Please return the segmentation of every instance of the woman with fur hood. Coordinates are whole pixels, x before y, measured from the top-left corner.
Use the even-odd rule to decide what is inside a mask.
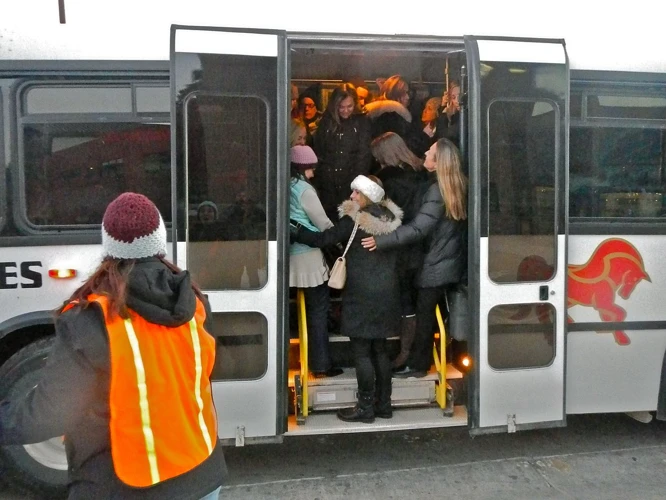
[[[442,138],[432,145],[426,155],[424,166],[431,174],[431,183],[422,199],[421,207],[412,220],[387,236],[372,236],[364,239],[361,245],[372,253],[380,253],[420,242],[424,244],[424,259],[415,281],[417,289],[415,337],[404,368],[394,373],[397,378],[424,377],[432,365],[433,326],[436,305],[444,299],[447,288],[462,282],[466,283],[465,273],[467,264],[466,233],[467,205],[467,179],[462,170],[460,154],[456,146],[448,139]]]
[[[365,106],[366,114],[371,123],[371,135],[373,139],[387,132],[393,132],[401,136],[413,153],[418,157],[423,157],[430,145],[429,137],[420,130],[420,124],[413,124],[413,117],[408,107],[410,102],[409,85],[400,75],[393,75],[385,80],[380,87],[380,94],[378,98]]]
[[[400,297],[396,264],[397,252],[366,252],[360,244],[361,239],[367,236],[389,235],[401,225],[402,210],[386,196],[378,178],[358,175],[351,184],[352,192],[349,200],[343,202],[339,208],[340,220],[334,227],[319,233],[300,227],[292,234],[295,241],[320,248],[339,243],[346,245],[349,239],[353,238],[346,256],[347,264],[347,280],[341,296],[342,302],[341,332],[350,338],[358,384],[358,401],[355,407],[340,410],[337,415],[341,420],[371,423],[376,418],[392,418],[391,387],[392,368],[387,349],[387,338],[396,335],[400,320]],[[358,227],[354,234],[356,223]]]

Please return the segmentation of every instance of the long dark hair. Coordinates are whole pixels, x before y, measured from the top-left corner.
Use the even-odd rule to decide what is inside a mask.
[[[66,306],[73,302],[84,308],[90,305],[88,297],[92,294],[105,296],[108,301],[108,310],[111,318],[117,315],[124,319],[130,317],[126,303],[127,297],[127,285],[129,276],[136,262],[136,259],[118,259],[106,258],[101,263],[91,277],[78,288],[63,304],[57,311],[57,315],[61,314]],[[181,269],[162,257],[158,257],[161,262],[174,273],[181,272]],[[198,299],[203,300],[203,295],[198,285],[192,282],[191,286]]]
[[[338,112],[338,108],[341,102],[350,96],[354,103],[354,107],[355,111],[358,110],[358,99],[355,86],[350,83],[344,83],[334,89],[327,103],[326,113],[332,120],[334,124],[334,130],[341,125],[340,117]]]

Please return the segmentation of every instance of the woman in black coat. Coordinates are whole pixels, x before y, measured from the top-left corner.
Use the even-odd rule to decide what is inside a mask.
[[[393,132],[387,132],[374,139],[371,145],[372,154],[381,167],[376,175],[382,181],[387,197],[396,203],[403,211],[403,224],[409,224],[419,211],[423,196],[430,184],[428,172],[424,170],[423,160],[416,157],[409,149],[401,137]],[[393,361],[394,368],[402,368],[406,362],[415,335],[417,290],[414,283],[416,274],[423,263],[422,243],[420,241],[413,244],[400,247],[398,260],[401,300],[400,352]]]
[[[367,175],[370,169],[372,156],[370,150],[370,125],[365,115],[354,112],[357,108],[357,99],[355,88],[350,84],[343,84],[333,90],[325,112],[320,121],[313,138],[313,148],[319,160],[319,164],[314,182],[324,209],[331,220],[336,221],[338,217],[337,208],[341,202],[347,198],[350,184],[357,175]]]
[[[418,289],[416,310],[417,318],[415,339],[404,369],[396,372],[395,377],[424,377],[432,364],[433,320],[436,306],[444,296],[448,286],[460,283],[467,264],[466,246],[463,239],[465,234],[467,180],[462,172],[459,151],[449,139],[439,139],[426,153],[425,168],[436,175],[425,194],[419,212],[409,224],[405,224],[389,235],[374,236],[363,239],[362,244],[367,250],[390,250],[420,241],[424,242],[425,253],[422,266],[416,277],[416,285]]]
[[[380,89],[380,94],[377,99],[366,105],[365,109],[371,124],[371,135],[373,139],[387,132],[393,132],[401,136],[409,148],[417,156],[421,158],[431,143],[430,139],[413,121],[412,114],[408,107],[410,102],[409,85],[400,75],[393,75],[385,80]]]
[[[376,416],[382,418],[391,418],[391,364],[387,349],[387,338],[396,334],[400,319],[400,301],[396,263],[397,253],[393,251],[372,253],[365,251],[360,244],[361,239],[368,236],[390,235],[401,225],[402,211],[394,202],[384,198],[384,189],[371,178],[360,175],[351,184],[352,190],[351,199],[342,203],[339,209],[340,220],[334,227],[318,234],[300,226],[293,237],[295,241],[319,248],[340,243],[346,245],[353,234],[352,242],[346,255],[347,265],[347,279],[342,294],[342,307],[341,330],[343,334],[349,336],[354,358],[358,387],[358,404],[353,408],[343,409],[338,412],[338,417],[345,421],[373,422]],[[355,223],[358,227],[354,234]]]

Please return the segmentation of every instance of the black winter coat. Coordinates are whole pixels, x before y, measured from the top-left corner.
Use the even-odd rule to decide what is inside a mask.
[[[387,166],[378,171],[376,175],[382,181],[386,196],[397,204],[403,211],[402,223],[407,224],[412,221],[420,209],[423,196],[430,185],[430,181],[426,170],[415,171],[408,165],[403,168],[396,166]],[[407,246],[399,248],[399,267],[401,271],[417,269],[421,267],[423,260],[423,243],[419,241]]]
[[[460,113],[458,112],[452,115],[450,119],[444,110],[444,108],[439,108],[441,109],[439,117],[437,119],[436,131],[435,135],[436,139],[445,138],[450,140],[458,147],[460,147]]]
[[[360,239],[369,236],[389,235],[401,225],[402,211],[396,204],[389,200],[368,206],[361,211],[355,202],[349,200],[342,203],[339,209],[341,219],[334,227],[319,233],[301,228],[295,237],[296,241],[320,248],[338,243],[346,245],[352,233],[357,215],[359,226],[346,257],[347,263],[347,280],[341,295],[342,303],[341,332],[350,337],[370,339],[386,338],[399,334],[401,308],[395,251],[381,252],[370,252],[362,247]]]
[[[313,137],[313,148],[318,158],[319,163],[313,183],[316,188],[323,207],[328,213],[335,212],[339,204],[348,198],[351,191],[351,183],[358,174],[368,175],[372,159],[372,154],[370,148],[370,124],[366,116],[361,114],[355,114],[337,124],[328,112],[322,118]]]
[[[197,500],[221,486],[226,469],[222,448],[218,443],[209,458],[188,472],[148,488],[133,488],[126,485],[115,475],[111,453],[109,419],[110,358],[108,336],[101,307],[94,303],[87,308],[75,307],[60,315],[56,322],[56,342],[38,384],[23,400],[16,402],[4,401],[0,406],[0,444],[30,443],[38,442],[64,434],[69,468],[69,499],[114,498],[142,500],[172,498]],[[196,303],[189,276],[186,270],[176,275],[157,259],[140,259],[130,273],[127,306],[153,323],[169,326],[178,326],[190,320],[194,313]],[[212,323],[208,303],[204,301],[206,312],[205,328],[211,333]]]
[[[409,224],[403,225],[389,235],[374,236],[378,250],[391,250],[404,245],[409,245],[423,240],[425,253],[421,270],[417,273],[416,284],[418,288],[436,287],[460,282],[462,276],[467,263],[467,258],[463,241],[465,223],[454,221],[446,217],[444,204],[436,179],[431,184],[424,196],[421,207],[416,215]]]
[[[422,157],[431,144],[430,138],[424,133],[419,128],[413,121],[411,113],[407,108],[397,101],[389,100],[378,100],[367,104],[365,108],[368,117],[371,123],[371,134],[372,140],[386,132],[394,132],[402,138],[413,153],[418,157]]]

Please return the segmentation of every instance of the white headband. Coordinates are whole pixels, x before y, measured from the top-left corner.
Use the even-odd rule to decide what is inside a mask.
[[[362,193],[375,204],[379,202],[385,197],[385,192],[383,188],[364,175],[358,175],[351,184],[351,188],[356,190]]]

